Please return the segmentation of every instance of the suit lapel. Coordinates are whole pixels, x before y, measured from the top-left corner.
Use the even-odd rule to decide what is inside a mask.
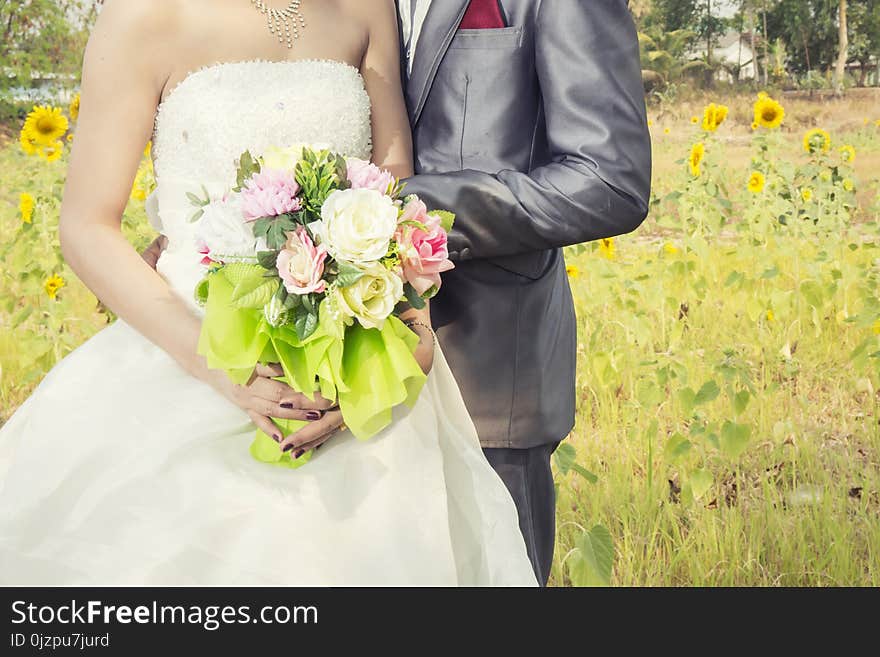
[[[407,101],[412,125],[416,126],[440,64],[448,49],[469,4],[469,0],[433,0],[427,14],[416,46],[412,69],[407,87]]]

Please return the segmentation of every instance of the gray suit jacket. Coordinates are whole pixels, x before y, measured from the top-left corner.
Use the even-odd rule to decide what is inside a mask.
[[[576,320],[561,247],[627,233],[639,226],[647,214],[651,173],[651,154],[636,34],[625,0],[501,0],[509,28],[481,30],[458,30],[469,0],[433,0],[419,39],[406,91],[414,138],[416,176],[407,181],[407,192],[418,194],[430,207],[450,209],[458,216],[448,244],[456,269],[444,275],[443,287],[431,305],[433,322],[484,447],[525,448],[561,440],[573,429],[575,414]]]

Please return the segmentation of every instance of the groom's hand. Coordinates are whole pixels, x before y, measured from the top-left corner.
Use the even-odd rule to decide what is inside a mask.
[[[168,240],[164,235],[159,235],[147,248],[141,255],[144,260],[148,263],[151,268],[156,269],[158,261],[163,251],[167,248]]]

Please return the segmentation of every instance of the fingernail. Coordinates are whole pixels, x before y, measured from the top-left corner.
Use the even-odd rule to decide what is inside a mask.
[[[291,409],[293,409],[293,403],[287,402],[285,402],[280,405],[282,408],[290,410]]]
[[[308,420],[312,420],[312,421],[321,419],[322,415],[320,412],[310,411],[312,412],[308,412],[306,416]]]
[[[284,453],[288,452],[294,448],[294,446],[293,444],[289,444],[282,448],[282,450]]]
[[[277,443],[280,443],[282,440],[282,438],[280,434],[275,434],[274,433],[273,438]]]
[[[295,459],[299,459],[305,452],[306,451],[299,449],[301,450],[296,451],[293,456],[294,456]]]

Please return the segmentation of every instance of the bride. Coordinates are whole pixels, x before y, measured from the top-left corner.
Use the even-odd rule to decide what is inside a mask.
[[[347,155],[368,159],[404,178],[412,174],[411,139],[401,88],[397,24],[393,0],[331,0],[291,2],[271,33],[266,8],[284,9],[280,0],[109,0],[100,16],[86,52],[78,130],[70,164],[60,228],[63,252],[72,269],[120,319],[61,361],[0,431],[0,584],[314,585],[535,585],[510,494],[483,456],[472,422],[441,350],[434,345],[427,314],[411,314],[421,341],[415,356],[430,376],[414,409],[395,408],[393,424],[369,442],[359,442],[345,430],[334,435],[305,467],[293,471],[256,462],[247,450],[257,424],[295,454],[311,449],[342,420],[325,399],[313,403],[278,381],[272,367],[259,368],[247,386],[234,386],[222,372],[209,370],[196,351],[201,319],[191,295],[201,273],[185,191],[205,182],[210,190],[235,186],[235,155],[280,144],[322,144]],[[154,139],[157,215],[169,244],[154,272],[122,237],[120,220],[144,144]],[[281,436],[271,418],[305,419],[312,423],[300,436]]]

